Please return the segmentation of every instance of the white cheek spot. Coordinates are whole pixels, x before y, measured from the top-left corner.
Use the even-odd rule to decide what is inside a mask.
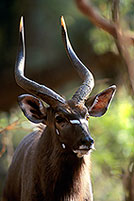
[[[60,134],[58,129],[56,129],[57,136],[58,135]]]
[[[70,123],[73,124],[80,124],[80,121],[78,120],[70,120]]]
[[[65,144],[62,144],[62,148],[65,149]]]

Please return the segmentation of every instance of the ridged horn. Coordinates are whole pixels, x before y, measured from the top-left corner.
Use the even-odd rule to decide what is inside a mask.
[[[87,68],[80,60],[75,53],[73,49],[69,40],[68,33],[67,35],[67,30],[65,22],[63,16],[61,16],[61,20],[62,36],[64,44],[67,54],[73,65],[76,70],[83,81],[83,82],[76,92],[75,93],[72,98],[72,100],[73,100],[78,104],[85,101],[88,97],[92,90],[94,86],[94,79],[92,74]]]
[[[49,88],[43,85],[41,85],[37,83],[36,82],[29,79],[24,76],[25,58],[25,47],[24,30],[24,26],[23,17],[21,17],[19,31],[19,42],[18,51],[15,68],[15,77],[17,84],[25,90],[39,98],[40,98],[46,102],[48,104],[52,106],[56,106],[59,103],[65,103],[65,102],[64,98],[63,98],[55,92]]]

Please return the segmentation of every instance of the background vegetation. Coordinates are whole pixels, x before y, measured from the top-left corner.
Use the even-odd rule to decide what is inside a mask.
[[[23,0],[23,2],[16,0],[0,0],[0,81],[1,87],[0,110],[0,195],[2,192],[2,188],[13,153],[22,138],[34,129],[36,129],[34,124],[29,123],[22,114],[16,103],[17,95],[23,92],[15,83],[14,76],[14,66],[17,48],[18,34],[18,27],[20,16],[24,14],[25,20],[26,50],[27,57],[26,62],[27,67],[26,74],[33,79],[46,84],[62,94],[68,99],[79,85],[80,81],[73,69],[65,53],[60,34],[59,17],[64,15],[68,28],[69,34],[75,50],[81,59],[92,71],[96,80],[96,85],[93,94],[113,84],[117,84],[117,92],[107,113],[102,118],[90,118],[89,125],[92,135],[95,140],[96,151],[92,152],[92,177],[94,196],[94,201],[111,201],[115,200],[122,201],[134,201],[132,189],[134,189],[134,106],[133,91],[131,88],[131,80],[127,68],[128,63],[122,62],[125,58],[119,53],[119,49],[116,42],[112,36],[97,27],[86,18],[76,6],[77,1],[69,0],[40,0],[36,1],[28,0]],[[134,3],[130,0],[120,1],[120,22],[124,30],[134,31]],[[100,11],[98,12],[112,23],[111,1],[101,0],[103,1],[95,0],[91,2]],[[130,46],[129,53],[133,58],[133,46]]]

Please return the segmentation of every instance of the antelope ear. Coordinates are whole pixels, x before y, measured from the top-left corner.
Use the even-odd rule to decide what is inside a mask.
[[[95,96],[92,97],[86,100],[85,104],[88,109],[89,114],[90,116],[99,117],[103,115],[107,110],[114,95],[116,90],[116,86],[114,85],[113,85]]]
[[[22,94],[24,95],[20,95],[18,98],[19,105],[22,110],[24,114],[31,122],[36,123],[44,123],[46,119],[46,109],[41,101],[37,98],[31,95],[27,94]]]

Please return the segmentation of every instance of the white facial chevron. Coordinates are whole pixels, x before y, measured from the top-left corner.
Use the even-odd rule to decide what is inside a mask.
[[[78,120],[70,120],[70,123],[73,124],[80,124],[80,121]]]
[[[80,119],[81,124],[85,124],[88,125],[88,121],[85,119]]]
[[[88,125],[88,121],[85,119],[81,119],[77,120],[70,120],[70,123],[73,124],[84,124]]]

